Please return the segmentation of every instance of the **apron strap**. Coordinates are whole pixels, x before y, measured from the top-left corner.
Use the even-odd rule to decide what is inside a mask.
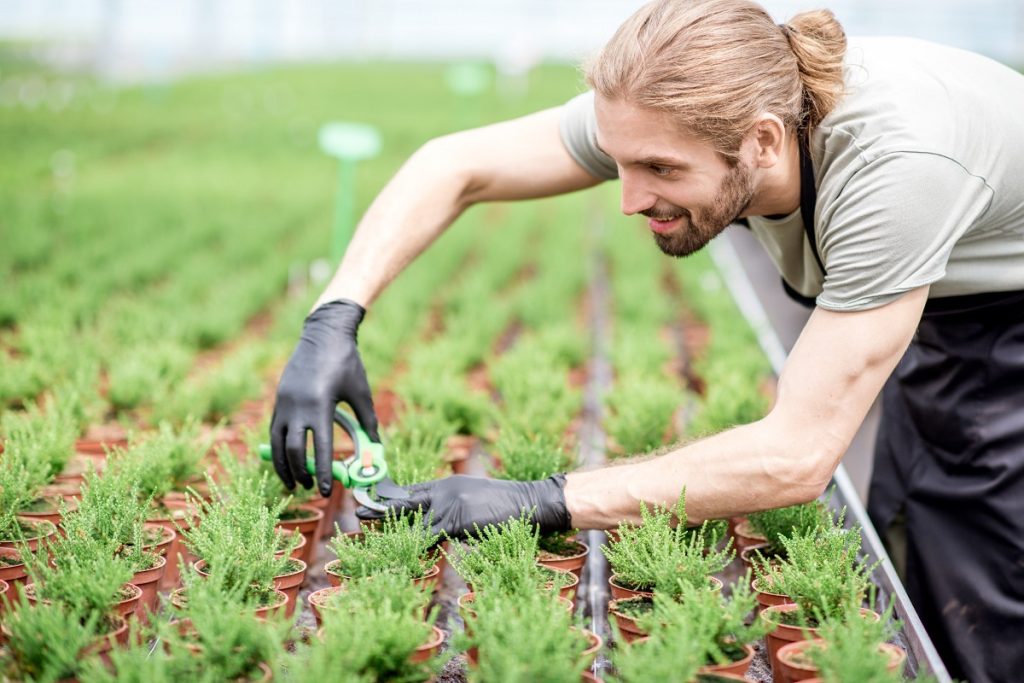
[[[813,255],[823,274],[827,272],[818,250],[814,222],[817,200],[817,194],[813,167],[810,156],[808,143],[804,135],[799,135],[799,143],[801,184],[800,193],[800,200],[801,216],[805,234]],[[808,297],[796,291],[784,278],[780,278],[785,292],[792,300],[807,308],[813,308],[817,305],[815,297]]]

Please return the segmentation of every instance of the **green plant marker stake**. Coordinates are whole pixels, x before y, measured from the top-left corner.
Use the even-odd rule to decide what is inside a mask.
[[[463,62],[449,66],[445,72],[445,80],[450,90],[460,98],[459,109],[456,123],[459,129],[465,129],[480,124],[480,106],[482,102],[481,96],[490,86],[492,79],[491,69],[487,65],[477,62]]]
[[[340,262],[353,231],[354,219],[356,166],[358,161],[374,158],[380,153],[382,145],[380,133],[371,125],[352,122],[330,122],[320,128],[318,137],[320,148],[327,154],[338,159],[340,166],[334,225],[332,234],[330,255],[332,263],[337,266]]]

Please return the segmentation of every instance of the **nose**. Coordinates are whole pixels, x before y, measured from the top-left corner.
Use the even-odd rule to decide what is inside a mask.
[[[633,174],[624,172],[621,176],[621,202],[620,207],[623,214],[632,215],[646,210],[654,206],[658,200],[657,196],[646,188],[643,183],[637,180]]]

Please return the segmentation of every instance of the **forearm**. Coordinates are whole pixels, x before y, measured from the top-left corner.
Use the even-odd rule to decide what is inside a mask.
[[[412,156],[378,195],[362,218],[346,251],[341,265],[314,306],[340,298],[352,300],[367,308],[393,279],[436,239],[466,209],[465,193],[468,181],[457,165],[449,163],[444,152],[444,138],[427,144]]]
[[[688,445],[661,456],[624,465],[570,474],[565,489],[566,500],[573,526],[580,528],[614,528],[621,520],[639,522],[640,502],[672,505],[685,487],[687,515],[691,523],[745,514],[753,511],[796,504],[815,498],[826,485],[844,445],[835,443],[802,443],[800,438],[787,438],[797,432],[773,419],[767,418],[758,422],[734,428]]]

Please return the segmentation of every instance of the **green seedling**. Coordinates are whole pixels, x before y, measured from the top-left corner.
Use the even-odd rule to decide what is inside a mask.
[[[338,531],[328,548],[338,557],[337,572],[345,576],[359,578],[368,577],[383,573],[396,573],[409,579],[421,578],[438,560],[437,544],[441,541],[440,535],[432,532],[424,520],[423,512],[418,510],[411,514],[400,515],[389,511],[381,522],[380,528],[364,527],[362,539],[348,536]]]
[[[0,676],[10,681],[58,681],[74,679],[82,670],[87,658],[82,655],[92,645],[104,629],[99,627],[100,615],[94,614],[83,619],[64,604],[44,604],[31,607],[26,604],[5,614],[4,627],[9,633],[5,647],[0,650]]]

